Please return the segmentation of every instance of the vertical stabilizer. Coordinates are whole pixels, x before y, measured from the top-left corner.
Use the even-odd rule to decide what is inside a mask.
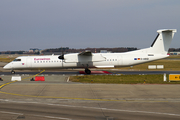
[[[170,44],[173,38],[175,32],[177,32],[177,30],[175,29],[164,29],[156,31],[158,32],[158,34],[151,46],[151,49],[150,47],[149,52],[154,53],[158,53],[167,54],[168,50],[170,46]]]

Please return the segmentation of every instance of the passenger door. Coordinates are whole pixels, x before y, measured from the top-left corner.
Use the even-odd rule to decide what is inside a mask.
[[[31,68],[32,66],[32,58],[28,57],[26,60],[26,67]]]

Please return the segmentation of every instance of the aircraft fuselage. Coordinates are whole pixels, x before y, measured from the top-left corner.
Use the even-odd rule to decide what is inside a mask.
[[[13,61],[9,63],[5,66],[2,68],[12,70],[12,73],[14,73],[13,69],[14,70],[23,69],[44,69],[59,68],[57,69],[64,68],[85,68],[85,73],[89,74],[92,72],[88,69],[93,67],[98,68],[102,68],[119,67],[130,66],[139,64],[156,60],[168,57],[167,53],[171,42],[173,38],[174,34],[177,30],[175,29],[163,29],[161,30],[157,30],[158,34],[151,46],[151,47],[134,51],[122,53],[91,53],[90,51],[86,51],[81,53],[75,53],[59,55],[45,56],[29,56],[19,57],[17,58]]]
[[[168,57],[168,55],[156,54],[135,54],[131,54],[129,52],[125,53],[94,53],[93,56],[98,58],[99,56],[105,59],[99,59],[92,61],[93,58],[91,57],[84,59],[79,57],[77,53],[73,54],[66,54],[72,57],[70,58],[72,59],[65,60],[67,59],[62,60],[58,58],[59,56],[60,55],[44,56],[24,56],[16,58],[15,60],[9,63],[5,66],[4,65],[4,69],[16,70],[29,69],[51,69],[58,68],[56,69],[67,68],[82,68],[86,67],[91,68],[108,68],[119,67],[130,66],[147,62],[163,58]]]

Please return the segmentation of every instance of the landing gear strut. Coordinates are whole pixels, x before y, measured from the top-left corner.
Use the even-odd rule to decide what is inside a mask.
[[[86,64],[87,65],[81,64],[83,65],[85,69],[85,73],[87,74],[91,74],[91,70],[88,69],[88,66],[90,65]]]
[[[87,74],[91,74],[91,70],[90,70],[87,68],[85,68],[85,73]]]
[[[13,70],[12,69],[11,74],[15,74],[15,71]]]

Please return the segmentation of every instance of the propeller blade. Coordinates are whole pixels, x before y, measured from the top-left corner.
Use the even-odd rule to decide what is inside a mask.
[[[58,57],[58,58],[63,60],[64,58],[64,54]]]

